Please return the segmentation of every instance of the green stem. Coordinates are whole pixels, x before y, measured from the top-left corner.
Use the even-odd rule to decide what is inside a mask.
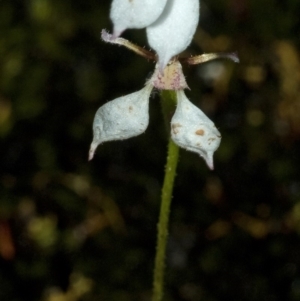
[[[166,254],[166,250],[168,234],[168,229],[170,210],[174,181],[176,174],[176,169],[178,161],[179,151],[179,147],[169,138],[168,149],[167,161],[165,169],[165,174],[163,186],[162,191],[162,195],[158,227],[157,244],[155,262],[153,286],[153,294],[152,301],[161,301],[163,297],[164,285],[165,260]],[[169,120],[170,114],[173,111],[176,104],[176,95],[174,91],[163,91],[161,94],[162,100],[162,104],[164,116],[166,121]]]

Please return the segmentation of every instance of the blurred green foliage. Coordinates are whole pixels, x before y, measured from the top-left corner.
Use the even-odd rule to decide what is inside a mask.
[[[106,143],[98,149],[94,160],[87,163],[87,154],[92,135],[91,126],[96,109],[107,101],[140,89],[154,65],[124,49],[100,42],[100,30],[112,28],[108,16],[110,1],[2,0],[0,6],[0,116],[1,156],[0,191],[0,300],[7,301],[148,300],[151,295],[152,274],[160,193],[168,134],[165,130],[158,95],[152,95],[150,125],[145,134],[130,140]],[[221,146],[215,156],[215,171],[211,172],[197,155],[182,150],[173,199],[168,257],[166,301],[268,300],[300,300],[300,158],[300,70],[299,1],[210,0],[201,2],[201,21],[193,43],[184,55],[207,52],[238,51],[241,62],[238,66],[222,60],[184,69],[189,86],[188,97],[213,119],[223,135]],[[125,32],[125,37],[142,46],[146,45],[144,31]]]

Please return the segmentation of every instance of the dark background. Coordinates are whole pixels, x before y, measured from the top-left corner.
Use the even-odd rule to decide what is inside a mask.
[[[92,135],[92,121],[97,108],[109,100],[141,89],[155,65],[121,47],[106,44],[100,40],[100,29],[112,30],[109,14],[110,1],[92,0],[1,0],[0,5],[0,301],[115,301],[148,300],[151,295],[152,273],[156,239],[156,230],[168,135],[165,129],[157,92],[150,100],[150,125],[144,135],[124,141],[109,142],[99,147],[92,162],[86,162]],[[300,300],[300,147],[299,143],[300,129],[300,2],[296,0],[213,0],[201,2],[201,19],[194,41],[183,55],[225,51],[238,51],[241,62],[238,66],[229,61],[219,60],[196,66],[185,66],[184,71],[191,89],[186,95],[213,120],[222,134],[222,143],[215,155],[215,170],[210,172],[198,155],[181,150],[171,215],[166,278],[166,301]],[[147,46],[144,30],[129,30],[123,36],[142,46]]]

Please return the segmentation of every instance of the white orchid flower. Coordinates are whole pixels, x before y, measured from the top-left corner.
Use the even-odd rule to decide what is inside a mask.
[[[176,56],[185,49],[190,43],[197,27],[199,16],[199,0],[113,0],[110,15],[114,25],[114,30],[112,35],[104,30],[102,32],[102,38],[105,42],[122,45],[142,56],[157,62],[153,75],[141,90],[108,102],[99,108],[96,114],[93,125],[93,139],[89,153],[89,161],[93,158],[97,146],[106,141],[127,139],[142,134],[147,128],[149,121],[149,98],[153,88],[160,90],[171,90],[176,91],[178,104],[174,115],[171,121],[171,138],[178,146],[197,153],[205,160],[209,168],[213,170],[213,155],[219,146],[222,137],[214,124],[203,112],[189,101],[184,93],[184,89],[188,88],[179,60]],[[131,28],[142,28],[146,27],[148,40],[151,47],[156,51],[158,58],[151,52],[128,41],[118,36],[125,30]],[[218,54],[212,53],[188,58],[184,61],[191,65],[206,62],[216,58],[228,58],[236,62],[240,61],[235,53],[224,53]]]

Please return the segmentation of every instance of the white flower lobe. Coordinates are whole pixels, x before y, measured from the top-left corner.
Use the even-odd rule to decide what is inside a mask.
[[[179,146],[191,151],[199,154],[203,158],[210,169],[213,169],[213,155],[219,146],[221,139],[221,135],[211,120],[198,108],[189,101],[182,90],[177,91],[178,102],[176,110],[171,121],[171,136],[173,141]]]
[[[112,3],[110,13],[110,17],[113,22],[114,26],[113,35],[115,38],[121,35],[124,30],[132,28],[141,29],[139,28],[144,28],[151,24],[159,17],[163,10],[168,0],[113,0]]]
[[[98,145],[106,141],[119,140],[127,139],[139,135],[145,131],[149,122],[149,98],[153,87],[147,84],[143,89],[125,96],[114,99],[101,106],[96,113],[93,124],[93,140],[90,147],[89,156],[89,160],[91,160]]]
[[[171,58],[177,55],[186,49],[190,43],[196,30],[199,19],[199,0],[168,0],[166,5],[160,17],[152,24],[147,27],[147,36],[150,47],[154,49],[157,53],[159,58],[159,63],[161,71],[163,70]]]

